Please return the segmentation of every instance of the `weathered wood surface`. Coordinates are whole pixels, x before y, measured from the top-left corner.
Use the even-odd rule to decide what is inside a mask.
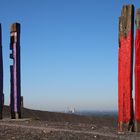
[[[132,89],[132,83],[133,63],[133,37],[134,19],[134,6],[132,5],[124,5],[122,9],[121,15],[119,19],[119,41],[118,68],[118,113],[118,130],[119,132],[126,131],[133,131],[133,108]]]
[[[2,119],[2,115],[3,109],[4,100],[3,87],[3,61],[2,48],[2,34],[1,23],[0,26],[0,119]]]
[[[136,132],[140,132],[140,9],[137,9],[136,16],[136,32],[135,47],[135,130]]]

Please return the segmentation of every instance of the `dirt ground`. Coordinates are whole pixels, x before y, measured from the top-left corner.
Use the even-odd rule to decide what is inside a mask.
[[[125,140],[140,140],[140,134],[130,133],[119,135],[117,133],[117,116],[109,115],[105,115],[97,116],[99,115],[89,116],[82,116],[70,114],[58,113],[49,112],[41,111],[37,111],[26,109],[22,109],[22,119],[18,120],[11,120],[10,117],[9,108],[5,106],[4,111],[4,116],[3,120],[0,121],[0,140],[93,140]]]

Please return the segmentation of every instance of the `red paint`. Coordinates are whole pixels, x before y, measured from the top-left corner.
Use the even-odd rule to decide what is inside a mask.
[[[132,47],[133,37],[132,31],[130,31],[127,36],[126,39],[124,36],[120,36],[119,43],[119,48],[118,67],[118,101],[118,121],[121,122],[126,123],[130,121],[132,117],[132,58],[133,60],[132,55],[133,51]]]
[[[140,121],[140,29],[137,29],[136,32],[135,47],[135,119],[138,121]]]

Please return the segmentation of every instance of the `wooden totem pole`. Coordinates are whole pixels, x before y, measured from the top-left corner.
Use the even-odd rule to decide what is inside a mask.
[[[3,62],[2,49],[2,34],[1,23],[0,25],[0,119],[2,119],[2,115],[4,100],[3,87]]]
[[[132,89],[132,84],[133,62],[133,37],[134,19],[134,6],[132,5],[124,5],[122,9],[121,15],[119,19],[119,41],[118,60],[118,132],[128,131],[132,131],[133,125],[133,108]]]
[[[16,119],[21,118],[21,89],[20,72],[20,25],[19,23],[15,23],[11,25],[10,40],[10,50],[12,50],[12,53],[10,54],[10,58],[13,59],[13,65],[10,66],[11,82],[11,98],[10,102],[11,110],[11,117],[12,119]]]
[[[136,31],[135,46],[135,131],[140,132],[140,9],[138,9],[136,13]]]

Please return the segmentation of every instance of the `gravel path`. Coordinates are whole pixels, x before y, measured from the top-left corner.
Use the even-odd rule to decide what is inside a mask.
[[[12,127],[16,128],[15,127],[17,128],[28,129],[40,130],[43,131],[47,133],[48,131],[48,133],[52,131],[59,132],[61,131],[62,132],[77,133],[78,134],[82,133],[83,134],[88,134],[96,136],[96,135],[105,136],[103,137],[117,138],[117,135],[113,134],[109,133],[111,134],[107,133],[104,133],[92,131],[87,131],[77,130],[73,130],[58,128],[60,129],[56,128],[47,127],[31,126],[18,124],[14,124],[2,122],[1,121],[0,126],[4,126],[14,128]]]
[[[138,140],[140,139],[140,135],[131,134],[123,135],[118,135],[114,133],[108,132],[107,133],[94,130],[89,131],[81,130],[75,130],[60,128],[58,128],[47,126],[46,127],[42,126],[26,125],[26,123],[18,124],[15,122],[11,122],[13,123],[2,121],[4,122],[0,122],[0,140],[2,139],[3,140],[95,140],[93,139],[100,140],[135,140],[133,139]]]

